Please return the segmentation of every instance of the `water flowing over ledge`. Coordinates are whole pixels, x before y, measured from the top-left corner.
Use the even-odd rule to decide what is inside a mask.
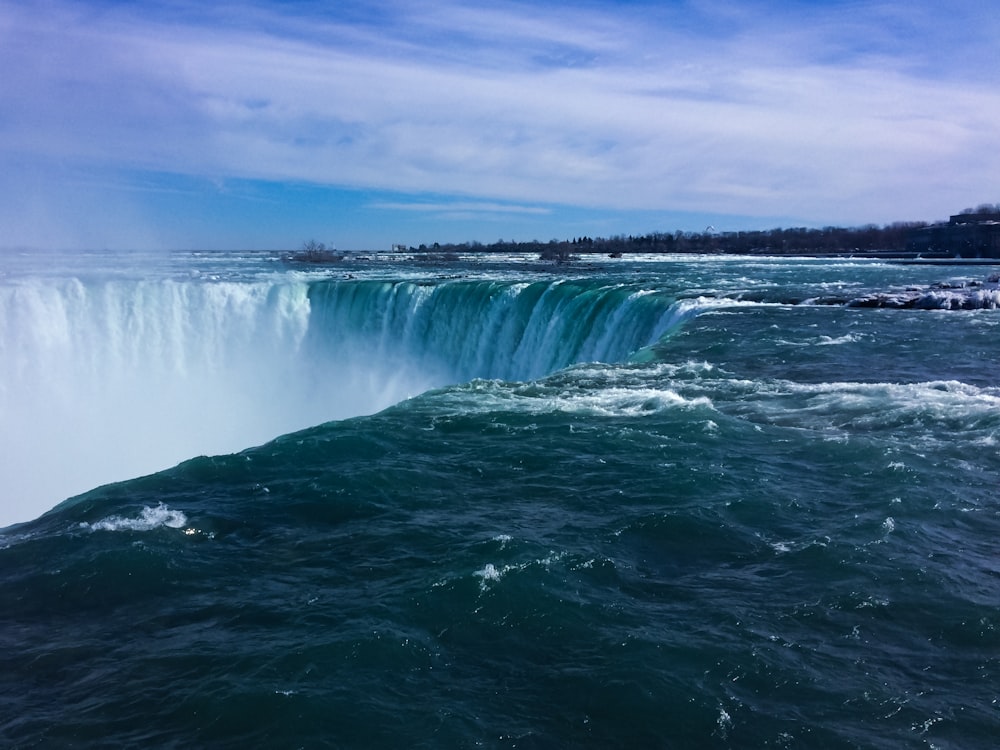
[[[1,481],[42,510],[55,500],[105,482],[150,472],[194,455],[231,452],[324,421],[371,413],[430,388],[478,377],[528,380],[580,361],[620,361],[659,339],[684,319],[667,295],[629,283],[549,280],[297,280],[294,276],[268,280],[30,279],[0,287],[0,411],[7,426],[2,450],[11,457]]]

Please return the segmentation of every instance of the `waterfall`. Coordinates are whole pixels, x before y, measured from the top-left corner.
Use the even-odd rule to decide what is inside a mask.
[[[588,280],[508,281],[436,280],[432,281],[306,280],[280,276],[267,280],[71,278],[27,279],[0,285],[0,416],[3,422],[1,482],[9,501],[0,525],[32,517],[66,497],[104,483],[152,472],[195,455],[233,452],[307,426],[375,411],[432,387],[479,378],[529,380],[581,361],[620,361],[660,337],[675,318],[670,300],[649,290]]]

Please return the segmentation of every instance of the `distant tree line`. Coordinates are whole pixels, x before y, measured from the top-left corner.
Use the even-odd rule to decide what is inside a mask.
[[[967,208],[962,210],[955,216],[961,216],[978,215],[1000,219],[1000,203],[996,204],[985,203],[973,208]]]
[[[444,254],[469,253],[537,253],[544,259],[560,261],[575,255],[595,253],[613,255],[630,253],[777,254],[904,253],[913,230],[928,226],[926,222],[897,222],[886,226],[868,225],[854,228],[826,227],[821,229],[800,227],[750,231],[656,232],[643,235],[615,235],[607,238],[583,236],[567,240],[498,241],[488,244],[477,242],[453,243],[437,243],[407,248],[409,252]]]
[[[711,228],[701,232],[657,232],[641,235],[614,235],[607,238],[582,236],[569,240],[529,241],[499,240],[493,243],[469,242],[411,246],[395,245],[393,249],[446,260],[462,253],[537,253],[541,259],[563,262],[580,255],[605,254],[614,257],[630,253],[672,253],[774,255],[863,255],[889,257],[903,257],[926,254],[1000,257],[1000,204],[985,204],[965,209],[945,223],[897,222],[881,226],[873,224],[849,228],[830,226],[819,228],[796,227],[759,230],[718,232]]]

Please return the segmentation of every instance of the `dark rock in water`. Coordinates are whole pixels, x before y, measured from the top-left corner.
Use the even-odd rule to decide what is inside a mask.
[[[329,263],[335,263],[343,260],[345,255],[329,250],[321,251],[304,251],[291,254],[284,257],[285,262],[318,264]]]
[[[880,294],[874,294],[853,299],[847,302],[846,306],[850,307],[871,308],[894,307],[901,307],[905,305],[892,304],[898,299],[899,295]]]
[[[995,309],[1000,307],[1000,290],[998,286],[999,276],[992,276],[985,283],[976,280],[953,282],[939,282],[924,288],[911,288],[898,292],[875,293],[852,299],[845,304],[849,307],[942,310],[958,310]]]
[[[340,262],[345,258],[344,254],[337,252],[334,247],[329,247],[324,243],[311,240],[304,243],[300,251],[283,256],[284,262],[300,263],[323,264]]]

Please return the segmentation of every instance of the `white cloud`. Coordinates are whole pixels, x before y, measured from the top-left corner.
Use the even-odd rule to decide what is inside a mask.
[[[898,41],[884,25],[865,30],[869,19],[906,16],[925,29],[930,6],[857,4],[784,18],[774,12],[751,15],[725,3],[690,4],[687,11],[708,26],[673,13],[495,4],[485,9],[463,3],[425,3],[391,10],[389,22],[292,17],[260,5],[241,22],[150,15],[80,11],[86,5],[52,4],[44,15],[7,8],[0,26],[0,63],[5,71],[0,96],[9,106],[0,120],[0,159],[25,158],[211,176],[303,181],[360,188],[466,196],[480,205],[561,204],[617,209],[694,210],[747,215],[790,215],[821,221],[934,217],[969,202],[994,199],[1000,165],[1000,93],[957,70],[927,72],[942,55],[915,53],[916,41]]]

